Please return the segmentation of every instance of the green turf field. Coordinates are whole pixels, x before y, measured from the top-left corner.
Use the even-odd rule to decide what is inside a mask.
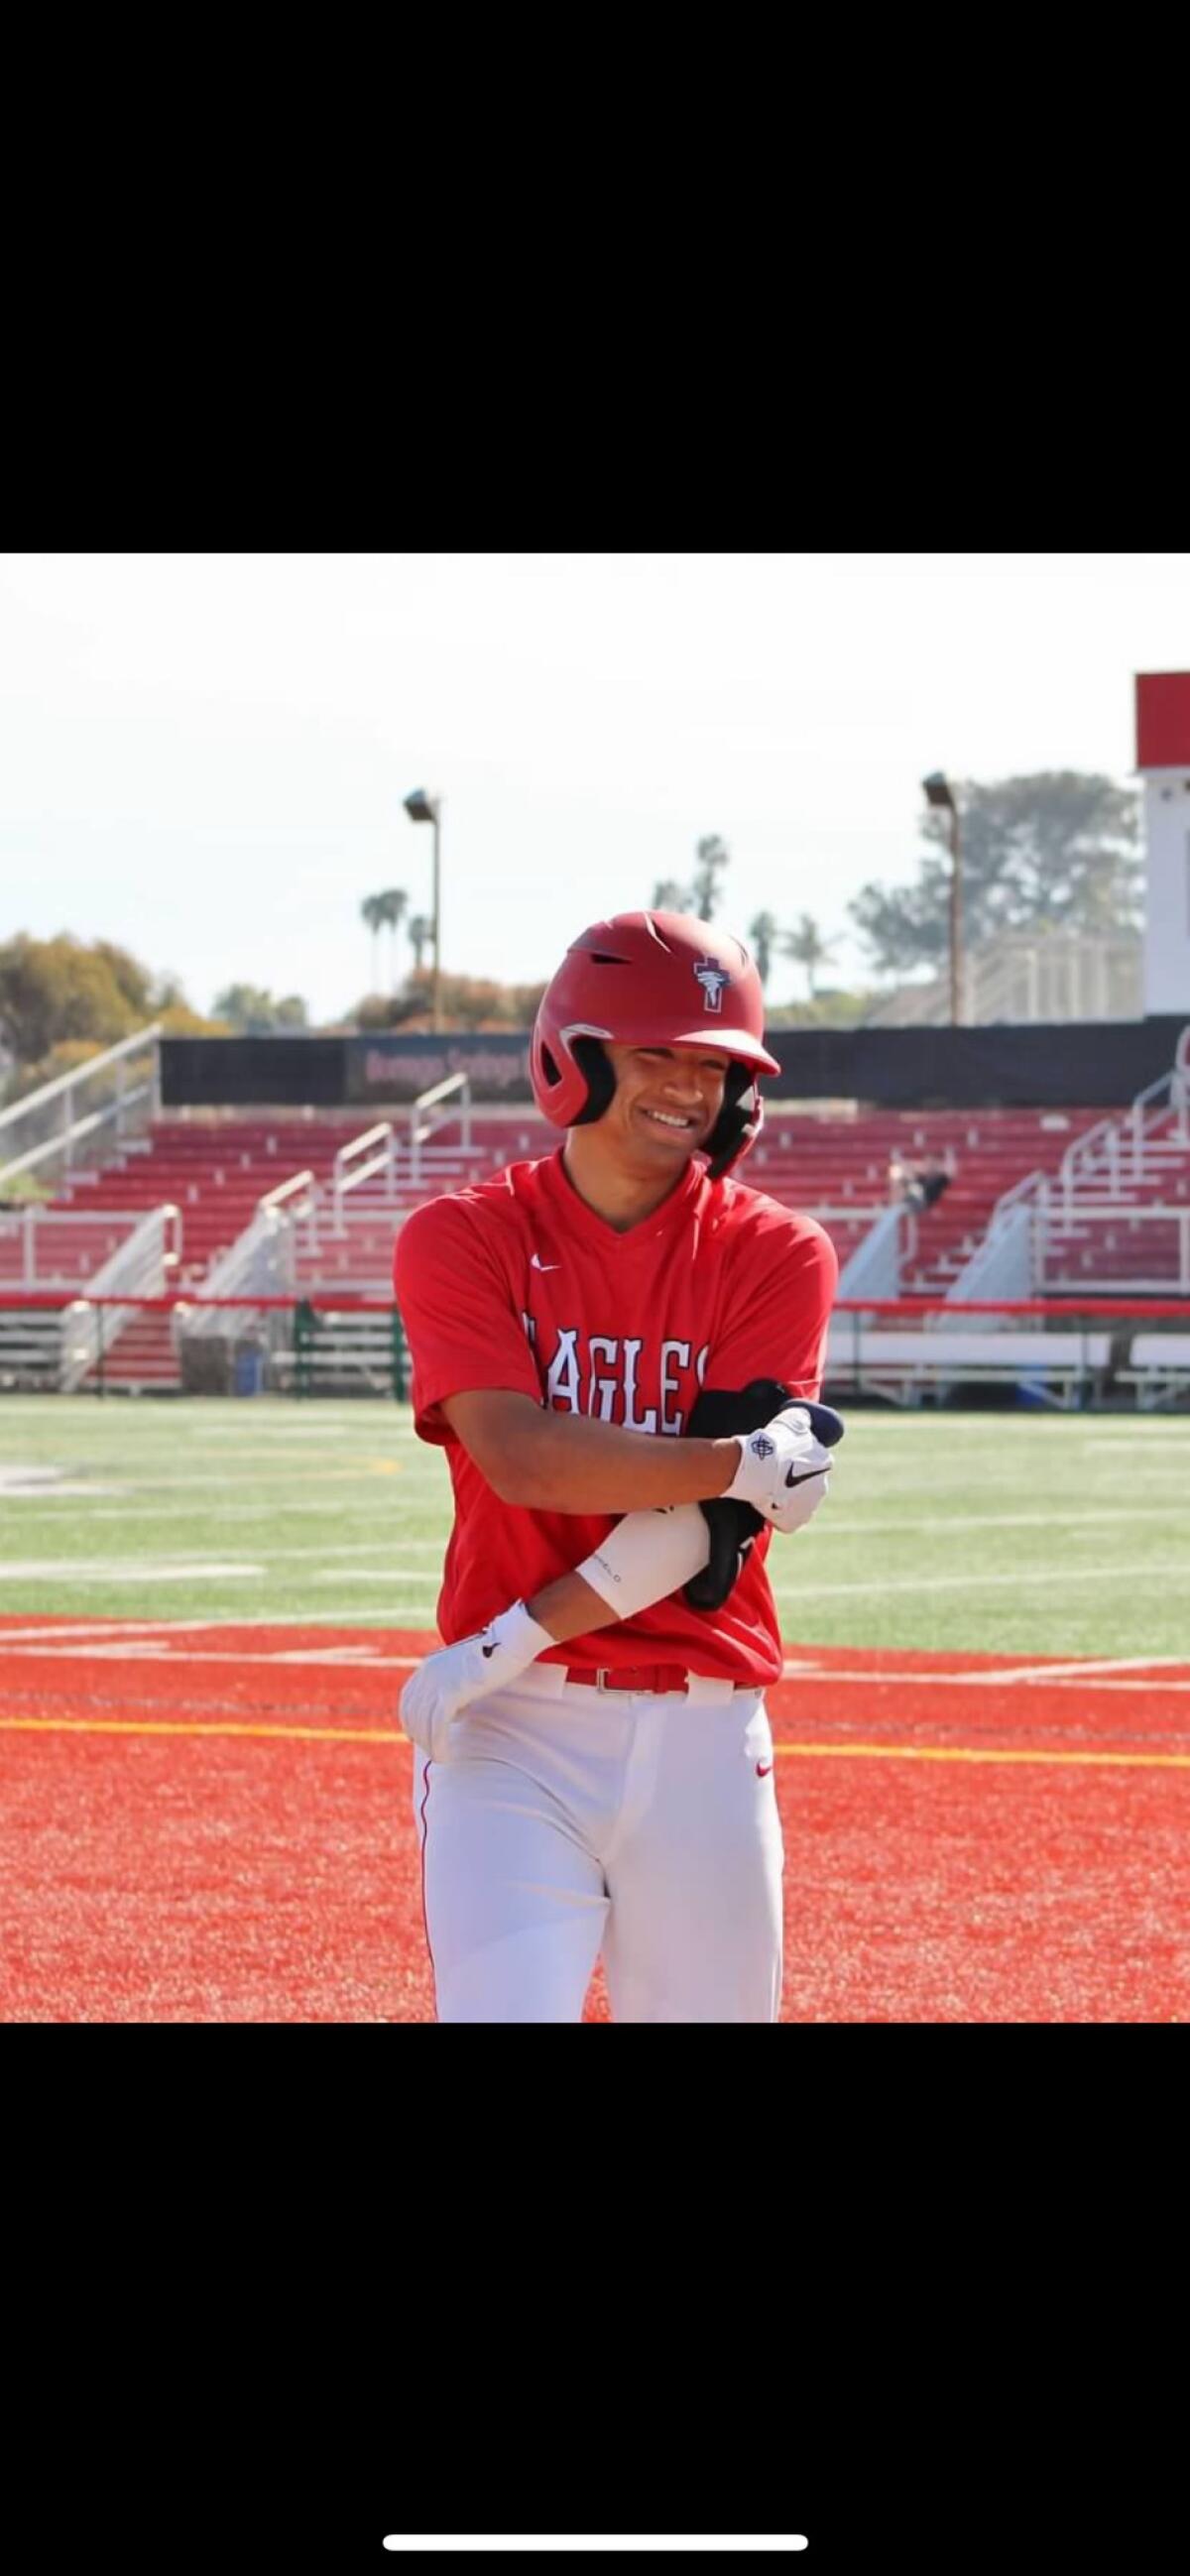
[[[385,1402],[40,1399],[13,1397],[0,1404],[0,1613],[157,1618],[203,1617],[431,1628],[450,1512],[443,1457],[414,1440],[407,1410]],[[1038,1654],[1190,1656],[1190,1419],[1130,1416],[853,1412],[827,1506],[807,1532],[773,1545],[770,1562],[787,1639],[817,1642]]]

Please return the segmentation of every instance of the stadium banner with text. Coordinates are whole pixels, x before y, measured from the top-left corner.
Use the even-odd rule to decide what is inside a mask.
[[[529,1073],[529,1034],[523,1031],[387,1036],[383,1032],[346,1040],[347,1098],[350,1103],[409,1103],[455,1073],[465,1072],[469,1076],[473,1099],[482,1102],[528,1103],[532,1097]]]
[[[1092,1022],[899,1029],[777,1029],[768,1036],[782,1075],[767,1085],[767,1098],[856,1100],[884,1108],[1122,1106],[1171,1068],[1184,1017],[1168,1014],[1135,1022]],[[407,1104],[452,1074],[466,1071],[476,1102],[519,1104],[530,1100],[528,1031],[467,1031],[162,1039],[162,1107],[263,1105],[326,1108]]]

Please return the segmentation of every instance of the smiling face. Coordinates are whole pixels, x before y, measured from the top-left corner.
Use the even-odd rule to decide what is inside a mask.
[[[617,1080],[614,1097],[599,1126],[638,1169],[643,1161],[652,1170],[676,1169],[709,1137],[723,1105],[725,1083],[731,1057],[716,1048],[649,1047],[608,1042],[605,1047]]]

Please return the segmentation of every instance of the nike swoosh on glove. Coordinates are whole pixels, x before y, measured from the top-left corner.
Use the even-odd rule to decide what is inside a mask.
[[[803,1526],[825,1494],[825,1481],[832,1463],[830,1451],[813,1435],[805,1408],[794,1404],[760,1429],[741,1439],[741,1465],[726,1491],[729,1498],[747,1501],[774,1527],[786,1532]]]
[[[826,1477],[816,1470],[815,1481],[785,1489],[781,1520],[759,1512],[750,1502],[719,1495],[699,1505],[709,1531],[708,1563],[683,1587],[686,1600],[697,1610],[715,1610],[723,1605],[742,1571],[756,1536],[765,1526],[800,1527],[825,1497]],[[703,1390],[697,1398],[686,1428],[690,1436],[719,1438],[761,1429],[791,1405],[790,1391],[781,1381],[753,1379],[742,1390]],[[833,1408],[806,1399],[791,1409],[808,1424],[826,1452],[842,1438],[846,1426]]]
[[[419,1748],[437,1762],[448,1759],[451,1728],[457,1716],[475,1700],[509,1685],[553,1640],[519,1601],[479,1632],[429,1655],[415,1670],[400,1695],[399,1714],[404,1731]]]

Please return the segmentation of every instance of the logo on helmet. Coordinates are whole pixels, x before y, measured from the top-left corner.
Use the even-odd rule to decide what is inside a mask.
[[[695,963],[692,970],[704,993],[704,1007],[708,1012],[721,1013],[723,992],[730,984],[731,978],[728,972],[720,966],[717,960],[703,957]]]

